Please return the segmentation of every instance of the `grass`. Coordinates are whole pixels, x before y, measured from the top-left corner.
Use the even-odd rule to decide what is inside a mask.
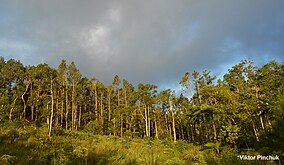
[[[164,140],[138,139],[121,138],[113,136],[109,136],[95,135],[91,133],[79,131],[67,131],[58,128],[53,130],[53,136],[49,138],[47,133],[48,131],[46,126],[38,127],[32,126],[18,127],[12,124],[8,125],[0,125],[0,164],[74,164],[79,165],[94,164],[103,165],[107,164],[128,165],[152,164],[157,165],[172,165],[195,164],[276,164],[279,162],[259,162],[255,161],[251,162],[237,159],[237,153],[234,149],[224,147],[220,149],[220,154],[217,154],[216,150],[212,149],[213,150],[206,149],[202,146],[198,146],[182,141],[173,142]]]

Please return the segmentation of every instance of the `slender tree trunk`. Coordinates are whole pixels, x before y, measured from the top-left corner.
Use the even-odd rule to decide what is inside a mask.
[[[272,124],[267,115],[266,118],[270,128],[272,128]]]
[[[96,82],[94,86],[95,90],[95,110],[96,120],[98,117],[98,112],[97,114],[98,110],[98,96]]]
[[[103,108],[103,92],[101,92],[101,95],[100,102],[101,100],[100,105],[100,113],[102,128],[102,133],[103,135],[104,125],[104,121]]]
[[[108,97],[108,123],[110,123],[111,119],[111,94],[109,90]]]
[[[158,121],[156,114],[156,109],[154,113],[154,117],[155,131],[155,135],[157,140],[159,140],[159,135],[158,130],[157,119]]]
[[[255,136],[257,141],[259,142],[259,138],[258,131],[253,121],[252,124]]]
[[[61,105],[61,113],[60,116],[61,114],[60,120],[60,124],[62,128],[63,125],[63,118],[64,104],[62,100]],[[63,97],[62,96],[62,98],[63,98]]]
[[[31,105],[31,120],[34,121],[34,112],[35,106],[33,105]]]
[[[78,105],[76,100],[75,102],[76,106],[75,107],[74,119],[74,123],[75,129],[76,131],[78,128],[78,118],[77,120],[78,116]]]
[[[66,99],[65,98],[66,104],[66,111],[65,120],[66,124],[65,125],[67,131],[68,129],[68,121],[69,107],[68,92],[67,79],[66,80],[66,91],[65,95]]]
[[[9,116],[9,120],[11,123],[12,119],[12,115],[14,107],[15,107],[16,101],[18,98],[18,96],[14,99],[12,107],[10,110]]]
[[[70,130],[74,130],[75,126],[75,105],[76,107],[75,102],[75,80],[73,80],[72,83],[72,96],[71,97],[72,101],[71,99],[72,103],[72,110],[71,114],[72,112],[71,119],[72,120],[71,123],[72,129]]]
[[[265,130],[265,128],[263,120],[262,115],[259,116],[260,118],[261,125],[263,130]]]
[[[145,121],[145,131],[147,138],[149,136],[149,132],[147,131],[149,131],[148,124],[148,114],[147,110],[146,105],[144,105],[144,109],[145,119],[144,117]]]
[[[173,107],[171,100],[169,100],[170,109],[172,118],[172,123],[173,137],[173,141],[176,142],[176,132],[175,123],[175,119]]]
[[[116,136],[116,120],[115,116],[113,120],[114,128],[114,136]]]
[[[59,107],[59,100],[57,97],[56,102],[56,121],[55,126],[58,126],[59,122],[59,110],[60,112]],[[59,92],[58,95],[59,97]]]
[[[25,101],[24,97],[28,90],[29,86],[30,83],[28,81],[25,85],[25,90],[23,94],[22,93],[21,97],[23,104],[23,110],[22,117],[25,118],[26,118],[26,107],[27,109],[26,100]]]
[[[80,105],[79,117],[78,126],[79,130],[81,126],[82,110],[82,106]],[[86,108],[86,103],[85,106]]]
[[[64,112],[64,104],[65,106],[65,115],[67,116],[67,79],[66,74],[63,73],[62,76],[62,81],[61,96],[62,99],[61,104],[61,118],[60,123],[61,121],[61,127],[63,127],[63,120],[64,116],[63,118]],[[65,119],[65,125],[67,131],[67,117]]]
[[[173,139],[175,143],[176,141],[176,135],[175,122],[175,116],[173,110],[171,110],[172,116],[172,125],[173,135]]]
[[[151,123],[150,118],[151,120],[150,115],[150,106],[148,106],[147,114],[148,112],[147,116],[148,120],[148,135],[150,138],[151,134]]]
[[[61,91],[61,95],[60,95],[62,100],[60,101],[61,103],[61,110],[60,114],[61,112],[60,117],[61,115],[60,120],[60,124],[62,128],[63,126],[63,121],[64,107],[64,102],[66,98],[65,97],[65,89],[64,91],[65,86],[64,75],[63,77],[63,82]]]
[[[35,102],[35,98],[33,97],[32,99],[31,112],[31,119],[33,122],[34,118],[34,111],[35,105],[34,107]],[[30,95],[33,96],[33,84],[32,82],[31,85]]]
[[[51,80],[51,91],[50,89],[51,95],[51,112],[49,124],[49,138],[51,136],[52,126],[53,120],[54,106],[54,102],[53,87],[53,80]]]

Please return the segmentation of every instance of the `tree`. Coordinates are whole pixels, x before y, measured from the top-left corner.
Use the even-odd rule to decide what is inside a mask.
[[[151,135],[151,127],[150,110],[153,104],[154,104],[154,100],[152,96],[156,93],[156,90],[157,86],[149,84],[145,84],[139,83],[138,86],[138,90],[137,95],[138,93],[139,106],[139,111],[142,107],[144,110],[144,115],[140,110],[140,113],[143,118],[145,121],[145,135],[148,137],[152,136]]]
[[[63,121],[65,120],[65,127],[67,131],[68,127],[68,118],[69,108],[68,91],[68,86],[69,84],[67,78],[67,65],[65,60],[62,60],[59,66],[58,67],[57,71],[58,73],[57,80],[59,84],[61,99],[60,98],[61,103],[60,120],[61,126],[63,126]],[[64,109],[65,111],[65,119],[64,118]]]
[[[5,111],[9,110],[10,111],[9,116],[9,120],[12,121],[13,113],[14,113],[14,109],[20,110],[21,104],[17,102],[25,93],[25,89],[23,76],[25,72],[25,69],[22,63],[13,59],[8,60],[4,66],[3,59],[1,61],[2,65],[1,70],[1,76],[2,82],[1,86],[3,90],[2,99],[3,104],[2,105],[2,109]],[[18,111],[18,113],[22,113],[20,112]]]
[[[77,94],[77,90],[78,82],[79,82],[81,78],[81,74],[79,70],[77,68],[74,62],[70,62],[72,63],[68,66],[68,79],[71,85],[72,89],[71,99],[72,115],[72,119],[71,123],[72,127],[71,128],[72,130],[77,129],[77,102],[76,98]]]
[[[190,77],[190,73],[188,72],[186,72],[182,78],[179,83],[181,85],[189,91],[189,97],[193,96],[192,95],[192,90]]]

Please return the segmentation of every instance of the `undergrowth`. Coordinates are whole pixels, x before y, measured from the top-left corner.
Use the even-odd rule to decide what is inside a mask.
[[[72,164],[81,165],[94,164],[103,165],[107,164],[128,165],[152,164],[157,165],[209,164],[256,164],[278,164],[278,161],[247,161],[241,160],[236,156],[240,153],[235,149],[214,143],[202,146],[193,144],[183,141],[171,142],[173,141],[132,138],[121,138],[114,136],[109,136],[95,135],[91,133],[79,131],[69,131],[59,128],[55,128],[51,137],[48,137],[48,130],[46,125],[39,127],[31,125],[29,126],[19,126],[13,123],[9,124],[0,125],[0,164],[50,164]]]

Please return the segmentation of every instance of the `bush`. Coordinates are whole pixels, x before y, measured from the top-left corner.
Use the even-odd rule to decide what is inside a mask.
[[[0,158],[0,164],[6,165],[10,165],[15,164],[16,160],[16,157],[15,156],[7,155],[2,155]]]
[[[52,134],[58,136],[63,136],[67,135],[67,134],[63,128],[59,127],[54,127],[52,130]]]
[[[11,145],[13,143],[15,139],[19,137],[19,132],[15,129],[11,129],[13,130],[9,130],[7,134],[7,138],[11,141],[9,141]]]
[[[183,160],[187,161],[185,162],[192,164],[190,163],[206,164],[205,160],[204,153],[203,153],[200,151],[201,147],[199,146],[195,146],[190,149],[188,149],[183,151],[181,156]]]

